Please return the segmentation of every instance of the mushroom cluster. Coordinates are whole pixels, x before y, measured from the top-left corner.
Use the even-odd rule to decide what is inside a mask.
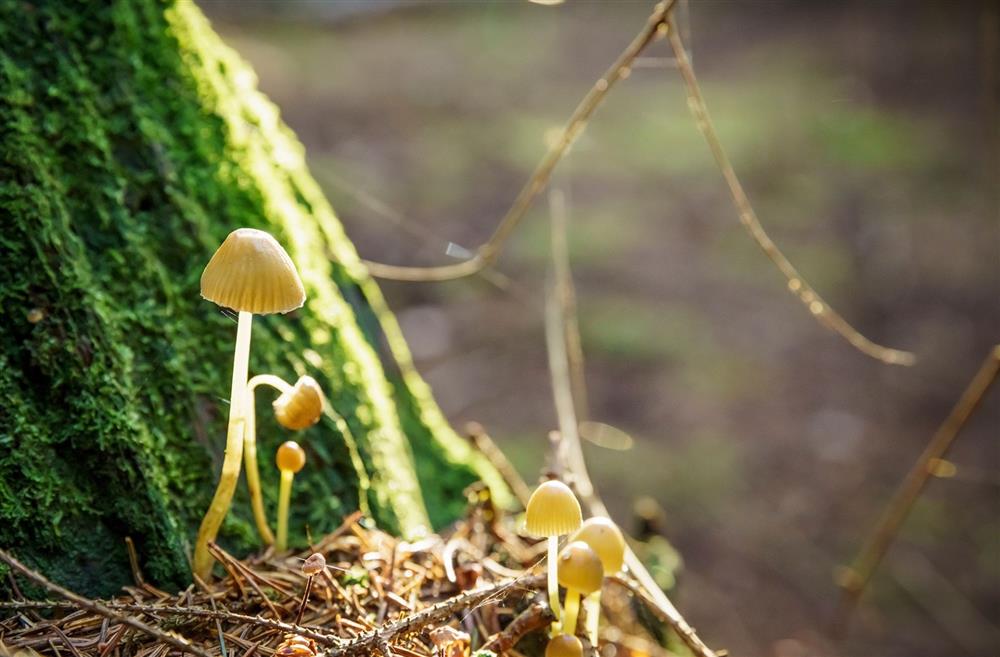
[[[583,522],[579,503],[569,487],[556,479],[541,484],[530,497],[526,509],[526,529],[528,533],[548,539],[547,575],[549,604],[555,618],[550,633],[552,637],[546,649],[546,657],[580,657],[584,648],[575,635],[581,597],[585,598],[586,622],[586,634],[592,646],[597,646],[601,588],[605,575],[618,572],[623,566],[626,545],[621,531],[609,518],[595,517]],[[568,544],[560,554],[557,541],[561,535],[571,535]],[[559,602],[559,584],[566,589],[565,610]]]
[[[255,390],[262,383],[276,388],[281,394],[274,404],[275,415],[281,425],[291,429],[303,429],[317,422],[323,410],[323,394],[312,377],[302,377],[293,387],[275,375],[259,375],[248,381],[252,320],[254,314],[286,313],[301,307],[305,300],[305,291],[296,269],[287,253],[270,234],[256,229],[242,228],[231,232],[208,263],[201,277],[201,293],[204,298],[238,313],[238,319],[226,446],[221,475],[211,503],[202,521],[196,541],[193,562],[194,575],[204,580],[210,579],[213,559],[208,549],[229,510],[244,458],[247,466],[247,480],[256,525],[265,545],[276,541],[267,523],[262,498],[257,464],[256,437]],[[282,494],[290,495],[291,479],[286,485],[282,474]],[[287,500],[285,500],[285,525],[287,538]]]

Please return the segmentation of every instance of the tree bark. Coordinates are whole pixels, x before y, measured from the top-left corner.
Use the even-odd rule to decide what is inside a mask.
[[[146,578],[161,586],[184,587],[189,581],[190,544],[210,499],[222,459],[235,322],[199,296],[199,275],[216,247],[236,227],[256,227],[275,234],[298,267],[309,297],[304,308],[292,314],[255,318],[250,375],[268,372],[292,382],[302,373],[316,377],[343,424],[328,416],[313,428],[292,435],[274,422],[266,389],[258,390],[258,438],[264,494],[273,521],[278,482],[272,454],[279,443],[292,437],[305,446],[309,461],[295,481],[291,523],[294,544],[304,545],[306,526],[317,538],[359,507],[388,529],[410,535],[451,521],[464,507],[463,488],[476,479],[486,479],[503,503],[510,496],[494,469],[451,430],[414,369],[397,324],[305,165],[303,148],[256,86],[253,70],[221,42],[193,3],[140,0],[92,2],[0,0],[0,480],[0,544],[54,579],[82,593],[106,596],[131,580],[124,538],[134,539]],[[219,539],[229,549],[243,554],[259,546],[243,481]]]

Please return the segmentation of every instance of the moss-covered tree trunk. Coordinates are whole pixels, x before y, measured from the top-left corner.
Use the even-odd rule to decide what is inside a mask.
[[[77,591],[107,595],[130,580],[124,537],[135,540],[145,576],[163,587],[187,584],[190,544],[212,493],[223,453],[235,322],[199,296],[199,274],[216,247],[232,229],[245,226],[269,230],[287,248],[305,283],[309,300],[297,313],[255,319],[250,373],[271,372],[293,382],[301,373],[317,377],[349,431],[329,417],[294,438],[305,445],[310,461],[296,480],[291,528],[297,543],[334,527],[344,515],[360,507],[386,528],[409,534],[450,521],[462,508],[461,488],[480,477],[504,493],[495,473],[450,430],[413,368],[396,324],[306,167],[302,146],[279,118],[277,109],[257,91],[254,72],[223,45],[194,4],[138,0],[109,2],[0,0],[0,510],[0,544]],[[273,521],[278,476],[272,467],[274,448],[292,436],[273,421],[268,393],[258,394],[259,446],[266,501]],[[238,553],[258,546],[243,482],[219,539]]]

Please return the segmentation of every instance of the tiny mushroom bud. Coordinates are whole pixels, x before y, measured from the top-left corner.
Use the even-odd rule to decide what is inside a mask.
[[[275,401],[273,405],[277,420],[283,427],[293,430],[305,429],[317,422],[322,415],[324,403],[323,393],[318,383],[311,376],[302,376],[291,389],[285,391]]]
[[[532,494],[526,507],[526,530],[530,534],[548,539],[548,555],[547,564],[549,605],[557,621],[562,616],[558,596],[558,536],[573,532],[581,526],[582,515],[579,503],[569,487],[557,480],[543,482]]]
[[[323,571],[326,566],[326,561],[324,556],[320,553],[314,553],[304,561],[301,569],[303,574],[309,577],[313,577]]]
[[[324,556],[320,553],[314,553],[304,561],[301,569],[303,574],[307,576],[307,581],[301,602],[294,621],[295,625],[299,625],[307,605],[312,586],[313,577],[323,571],[326,567],[326,561]]]
[[[576,541],[566,546],[559,558],[559,583],[567,589],[563,627],[564,633],[571,635],[575,633],[581,595],[588,595],[600,589],[604,574],[603,566],[599,557],[587,544],[581,541]]]
[[[247,388],[249,354],[253,314],[287,313],[302,306],[305,300],[304,288],[293,263],[281,245],[268,233],[254,229],[242,228],[232,232],[212,257],[201,276],[201,295],[220,306],[239,311],[225,455],[217,489],[200,526],[193,557],[193,572],[204,581],[210,578],[213,559],[208,549],[228,511],[239,478],[247,416],[248,395]]]
[[[446,625],[432,629],[429,633],[430,638],[435,647],[435,655],[438,657],[468,657],[470,650],[471,638],[469,634],[463,631],[458,630]]]
[[[584,522],[580,530],[572,537],[572,541],[582,541],[591,547],[601,560],[605,575],[609,575],[620,571],[623,565],[626,546],[624,538],[620,530],[610,519],[602,517],[593,517]],[[596,647],[597,643],[601,590],[598,589],[586,597],[585,601],[587,633],[592,645]]]
[[[546,646],[545,657],[582,657],[583,653],[583,648],[582,644],[578,638],[569,634],[560,634],[551,638]]]
[[[281,475],[279,490],[277,525],[275,548],[280,551],[286,549],[287,545],[288,525],[288,518],[292,484],[295,474],[304,467],[306,458],[303,449],[294,441],[287,441],[278,448],[276,455],[276,463]]]

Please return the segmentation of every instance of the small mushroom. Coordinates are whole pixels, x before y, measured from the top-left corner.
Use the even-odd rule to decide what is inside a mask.
[[[317,552],[310,555],[303,563],[301,570],[303,574],[307,577],[307,580],[302,599],[294,621],[295,626],[300,624],[310,595],[314,576],[324,571],[326,567],[326,559],[322,554]]]
[[[567,589],[564,614],[562,620],[562,632],[571,635],[575,633],[580,604],[580,595],[588,595],[600,589],[603,580],[604,570],[599,555],[582,541],[575,541],[566,546],[559,557],[559,583]]]
[[[301,376],[293,387],[284,391],[275,401],[273,406],[277,420],[283,427],[293,430],[299,430],[307,428],[318,422],[322,414],[324,406],[324,399],[322,390],[317,382],[311,376]]]
[[[304,450],[294,441],[287,441],[278,448],[276,455],[276,463],[281,475],[280,482],[275,546],[278,551],[283,551],[287,548],[288,526],[288,518],[292,484],[295,474],[304,467],[306,458]]]
[[[218,485],[210,505],[202,521],[196,541],[193,560],[193,573],[205,581],[210,578],[213,560],[207,545],[215,539],[219,528],[229,509],[240,473],[248,401],[247,388],[248,366],[253,314],[286,313],[303,306],[305,295],[301,280],[288,254],[272,236],[260,230],[242,228],[232,232],[212,257],[201,276],[201,293],[203,297],[221,306],[239,311],[225,455]]]
[[[526,529],[531,535],[548,538],[548,556],[547,560],[548,582],[548,594],[550,607],[557,621],[561,618],[561,608],[558,596],[558,537],[573,532],[581,526],[582,515],[579,503],[569,487],[557,480],[549,480],[538,486],[529,499],[526,510]]]
[[[584,522],[580,530],[572,537],[571,541],[582,541],[591,547],[601,560],[605,576],[619,572],[623,565],[626,546],[623,535],[615,523],[604,517],[593,517]],[[593,646],[597,647],[598,629],[599,624],[601,588],[585,597],[586,620],[587,634]]]
[[[578,638],[570,634],[560,634],[551,638],[548,643],[545,650],[545,657],[582,657],[583,653],[583,648],[582,644]]]
[[[260,483],[256,445],[256,419],[255,400],[256,388],[262,385],[267,385],[279,391],[280,395],[272,405],[280,425],[295,430],[307,428],[318,421],[323,411],[324,399],[318,383],[311,377],[302,375],[293,387],[278,376],[267,374],[260,374],[251,378],[248,383],[248,403],[246,429],[244,439],[244,461],[247,484],[250,494],[253,513],[258,532],[265,545],[273,544],[275,540],[268,523],[264,506]]]

